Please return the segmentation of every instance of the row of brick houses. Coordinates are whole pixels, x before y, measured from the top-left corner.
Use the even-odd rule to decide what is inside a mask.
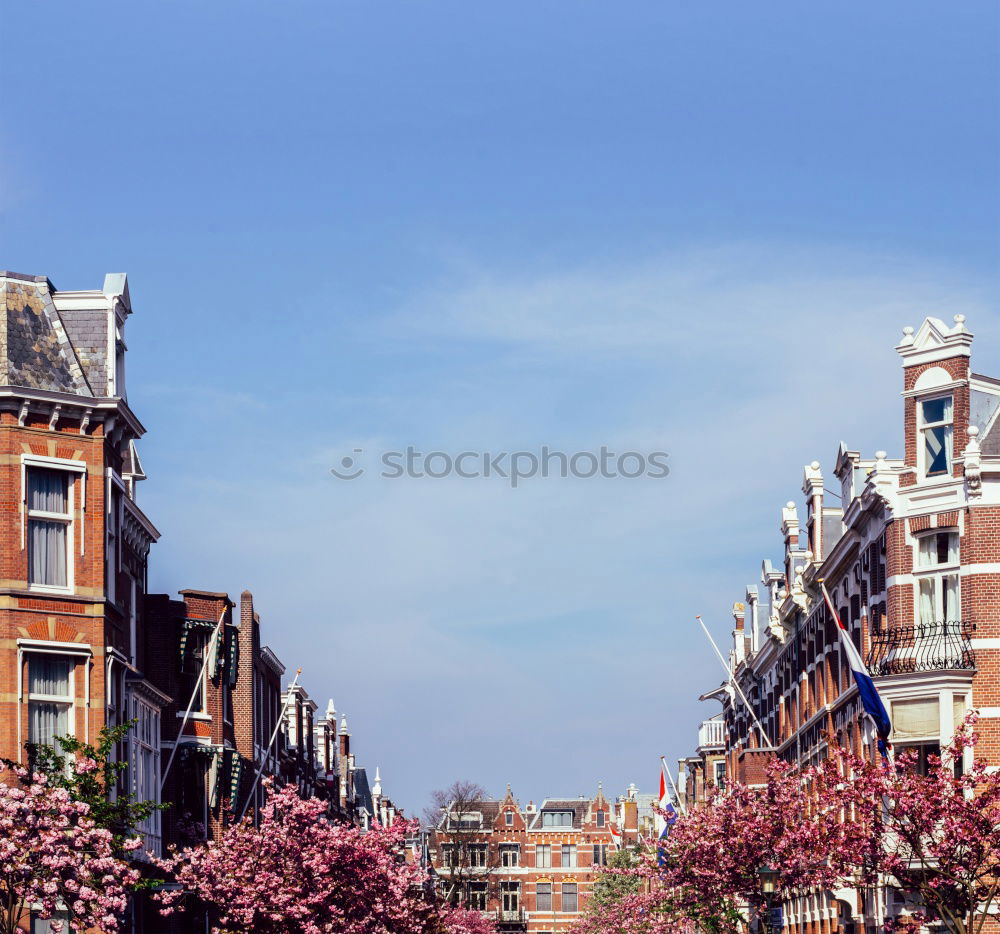
[[[137,721],[121,754],[128,759],[127,789],[142,799],[170,802],[173,807],[153,814],[142,829],[148,853],[161,853],[165,844],[218,835],[232,809],[238,813],[261,802],[261,788],[250,793],[257,770],[329,800],[331,815],[360,823],[393,817],[392,803],[356,763],[345,717],[338,722],[332,701],[322,710],[263,641],[261,619],[247,590],[235,602],[226,593],[184,589],[175,597],[147,592],[149,552],[160,534],[138,504],[138,485],[145,477],[136,447],[145,430],[129,404],[125,384],[126,324],[132,310],[126,276],[110,273],[101,290],[57,291],[47,278],[0,271],[0,713],[0,756],[26,762],[33,744],[51,744],[61,734],[95,742],[102,727]],[[133,930],[166,930],[138,908]]]
[[[778,566],[762,562],[760,586],[749,586],[733,610],[731,679],[701,699],[721,702],[721,712],[701,724],[696,754],[679,762],[681,797],[688,804],[704,800],[708,787],[728,780],[759,782],[763,762],[771,753],[804,765],[824,759],[831,741],[873,756],[875,737],[840,649],[834,622],[818,590],[821,578],[877,684],[892,719],[894,750],[916,750],[921,767],[948,742],[968,709],[978,709],[980,741],[975,754],[1000,768],[1000,380],[971,372],[972,335],[959,314],[952,326],[928,317],[918,329],[906,328],[897,349],[903,366],[903,457],[891,460],[883,450],[868,458],[840,443],[829,477],[815,461],[803,469],[804,514],[791,501],[781,510],[782,559]],[[877,886],[867,890],[822,892],[785,906],[785,922],[795,934],[873,931],[906,908],[898,893]],[[738,682],[763,726],[763,735],[730,681]]]
[[[639,839],[641,802],[634,786],[613,802],[606,798],[600,785],[593,798],[547,798],[539,805],[530,802],[522,808],[509,787],[504,798],[455,803],[445,810],[432,835],[430,854],[440,889],[445,896],[479,910],[495,921],[500,931],[554,934],[567,931],[580,917],[592,893],[595,882],[612,853],[620,847],[634,845]]]

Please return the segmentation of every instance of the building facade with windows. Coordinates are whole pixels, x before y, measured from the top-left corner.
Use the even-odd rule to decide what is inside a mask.
[[[619,844],[637,842],[635,801],[608,802],[600,788],[594,798],[553,798],[521,808],[509,789],[503,799],[477,802],[443,815],[430,843],[431,860],[445,891],[451,897],[485,913],[497,923],[499,930],[549,934],[567,931],[578,919],[609,856]]]
[[[96,740],[100,727],[136,716],[143,726],[136,748],[137,770],[128,776],[134,787],[151,787],[155,743],[150,742],[165,698],[144,676],[139,656],[148,553],[159,534],[137,503],[137,484],[144,476],[135,445],[145,430],[129,406],[125,383],[125,324],[132,311],[126,276],[109,273],[101,290],[58,292],[47,278],[0,272],[0,542],[0,622],[4,689],[0,697],[0,756],[27,761],[32,744],[51,744],[56,735],[71,735],[86,741]],[[155,838],[156,826],[145,828]]]
[[[764,560],[760,579],[768,602],[759,603],[756,587],[747,589],[749,620],[736,614],[729,663],[754,714],[729,682],[702,698],[721,701],[726,777],[752,783],[762,779],[764,762],[773,753],[802,766],[824,759],[832,743],[876,756],[874,728],[865,716],[831,616],[821,596],[820,582],[824,580],[840,617],[873,676],[891,717],[895,751],[916,750],[921,768],[948,742],[969,708],[978,709],[981,739],[976,754],[1000,765],[1000,380],[971,372],[972,336],[960,315],[951,327],[930,317],[917,329],[907,328],[897,350],[902,361],[903,457],[891,460],[883,450],[868,459],[841,443],[829,478],[815,461],[803,469],[804,515],[792,500],[781,511],[782,556],[778,566]],[[784,907],[786,922],[795,934],[831,934],[836,931],[874,931],[904,906],[895,893],[878,888],[819,893]]]
[[[356,820],[353,759],[345,729],[339,732],[332,701],[322,718],[304,690],[284,685],[285,666],[260,639],[260,622],[249,591],[241,595],[239,607],[224,593],[185,589],[176,599],[147,593],[149,552],[160,535],[137,503],[138,485],[145,477],[136,447],[145,430],[129,405],[125,383],[126,325],[133,310],[126,275],[109,273],[100,290],[59,291],[47,278],[0,271],[0,683],[0,757],[30,763],[33,748],[64,735],[95,743],[102,727],[137,721],[117,754],[129,761],[122,788],[143,800],[171,802],[172,808],[154,812],[138,830],[147,845],[136,858],[162,853],[166,844],[214,836],[225,826],[227,809],[259,806],[263,792],[250,790],[257,770],[331,800],[330,816]],[[125,929],[136,931],[184,930],[185,921],[166,922],[139,900]],[[379,783],[381,810],[371,816],[395,814]],[[161,796],[161,780],[172,757]]]

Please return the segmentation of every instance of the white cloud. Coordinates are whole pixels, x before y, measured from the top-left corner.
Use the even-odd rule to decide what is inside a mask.
[[[695,695],[718,682],[716,663],[688,624],[696,611],[721,624],[765,556],[778,557],[777,509],[798,494],[802,465],[816,457],[827,467],[841,437],[866,451],[898,448],[901,416],[898,361],[892,349],[903,325],[962,312],[994,359],[1000,333],[987,299],[957,273],[896,259],[743,247],[685,252],[626,268],[588,268],[527,277],[494,272],[467,274],[447,288],[409,298],[343,351],[358,357],[388,343],[397,380],[393,393],[331,383],[300,406],[293,397],[269,413],[249,412],[267,434],[251,459],[227,453],[225,487],[200,488],[201,465],[157,480],[150,514],[169,513],[164,568],[175,586],[251,587],[264,617],[265,637],[293,667],[303,663],[307,686],[349,710],[361,747],[397,776],[408,771],[402,803],[416,809],[426,788],[465,775],[493,784],[510,777],[528,797],[564,788],[570,778],[584,792],[603,774],[612,788],[636,777],[636,764],[691,745],[701,716]],[[349,484],[333,480],[325,469],[357,446],[368,452],[410,444],[456,453],[473,443],[504,451],[548,443],[567,449],[668,450],[672,474],[663,481],[529,481],[518,491],[488,480],[384,481],[370,475]],[[325,438],[313,425],[325,391],[366,430]],[[591,745],[572,754],[552,740],[550,726],[591,738]],[[240,397],[227,391],[217,402],[227,412]],[[427,763],[426,748],[433,738],[445,746]],[[423,755],[419,775],[405,759]],[[177,512],[178,486],[190,508]],[[234,439],[201,438],[209,446]],[[385,417],[394,402],[401,417]]]

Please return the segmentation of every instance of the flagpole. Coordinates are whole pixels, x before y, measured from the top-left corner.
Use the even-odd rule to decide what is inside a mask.
[[[841,641],[848,655],[847,662],[853,673],[855,681],[862,696],[862,704],[865,708],[865,712],[874,728],[880,753],[886,761],[891,762],[891,745],[888,741],[888,734],[883,736],[876,716],[869,710],[859,683],[859,674],[851,663],[850,652],[855,655],[865,677],[875,692],[875,698],[882,707],[882,711],[888,720],[888,713],[886,712],[861,656],[857,651],[847,629],[843,624],[826,587],[824,578],[818,578],[818,582],[825,602],[841,635]],[[850,649],[845,645],[850,642]]]
[[[168,775],[173,762],[187,723],[190,717],[195,699],[199,691],[204,689],[204,676],[211,653],[211,640],[205,647],[203,660],[199,674],[189,700],[172,750],[165,768],[161,776],[160,787],[161,796]],[[224,623],[226,610],[224,609],[220,617],[219,622],[213,631],[212,640],[216,639]]]
[[[762,739],[766,742],[768,747],[775,748],[759,719],[756,713],[740,687],[733,673],[700,615],[695,616],[716,653],[729,680],[747,707],[758,729]]]
[[[678,801],[682,814],[686,815],[687,812],[686,805],[680,796],[677,787],[671,774],[669,768],[666,764],[665,757],[661,755],[661,765],[669,781],[674,794],[675,799]]]
[[[286,693],[286,698],[266,749],[262,752],[260,762],[246,801],[240,813],[237,823],[242,821],[253,797],[260,779],[264,765],[277,736],[291,700],[293,690],[297,685],[302,670],[300,666],[297,670],[294,678]]]

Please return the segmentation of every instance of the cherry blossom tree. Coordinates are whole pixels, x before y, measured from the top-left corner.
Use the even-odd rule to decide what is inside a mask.
[[[25,915],[32,910],[39,918],[52,918],[62,912],[72,932],[98,928],[109,933],[118,929],[120,916],[126,909],[128,889],[136,883],[140,873],[115,856],[115,845],[111,831],[98,827],[89,815],[89,804],[74,800],[65,788],[52,787],[42,773],[29,774],[24,768],[0,765],[0,934],[16,934]],[[134,850],[142,844],[139,839],[124,840],[124,850]],[[64,923],[54,919],[51,929],[62,932]],[[92,767],[89,760],[77,765],[83,772]]]
[[[639,878],[639,889],[585,919],[578,928],[580,934],[596,934],[600,931],[628,934],[657,934],[685,927],[710,932],[742,931],[765,906],[758,870],[764,861],[778,871],[777,887],[779,896],[790,896],[817,887],[830,888],[851,880],[869,842],[862,826],[841,818],[850,796],[842,781],[838,762],[830,762],[799,772],[777,758],[770,763],[761,786],[733,783],[684,815],[674,825],[666,843],[647,847],[637,868],[618,871]]]
[[[228,829],[220,840],[174,852],[157,864],[179,882],[179,888],[157,893],[164,914],[174,913],[190,901],[209,910],[216,932],[270,934],[488,934],[495,929],[478,913],[453,908],[436,899],[423,868],[402,858],[403,840],[412,826],[403,820],[388,828],[376,824],[368,831],[326,820],[326,802],[313,798],[302,799],[291,785],[277,792],[270,785],[258,828],[248,818]]]
[[[868,851],[857,869],[867,882],[885,879],[919,902],[921,908],[908,918],[890,919],[889,926],[906,929],[927,921],[939,922],[953,934],[980,934],[1000,896],[1000,774],[973,756],[979,738],[975,731],[976,715],[973,711],[940,757],[931,757],[926,774],[917,771],[915,755],[904,753],[893,764],[863,761],[846,753],[841,755],[851,772],[850,790],[855,818],[870,829]]]

